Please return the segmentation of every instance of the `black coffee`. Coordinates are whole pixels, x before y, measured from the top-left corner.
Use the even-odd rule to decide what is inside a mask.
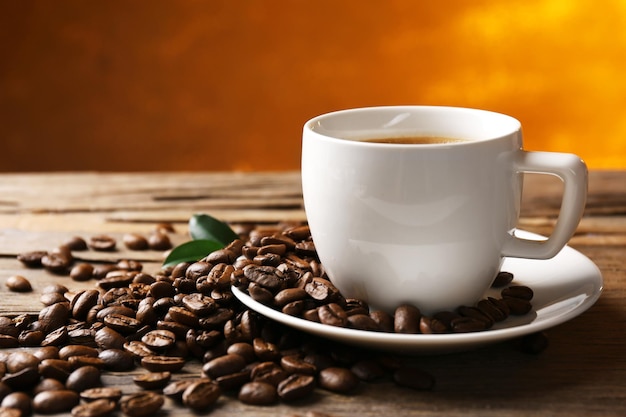
[[[468,142],[469,140],[465,139],[451,138],[447,137],[431,136],[403,136],[399,137],[388,137],[380,138],[364,139],[361,141],[368,142],[378,143],[399,144],[436,144],[455,143]]]

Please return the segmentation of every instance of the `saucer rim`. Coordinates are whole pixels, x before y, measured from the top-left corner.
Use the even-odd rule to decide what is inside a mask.
[[[591,307],[599,298],[603,290],[603,280],[601,272],[595,263],[583,254],[569,246],[565,246],[554,258],[547,260],[538,260],[505,258],[505,266],[507,260],[515,264],[550,262],[559,262],[560,258],[574,257],[584,268],[579,268],[579,277],[573,276],[569,282],[575,282],[575,278],[583,279],[582,284],[591,285],[591,290],[585,292],[581,290],[575,294],[560,300],[564,294],[559,297],[552,297],[552,303],[537,309],[530,322],[516,325],[513,323],[526,320],[530,317],[509,320],[499,323],[500,327],[478,332],[466,333],[424,334],[403,334],[362,330],[326,325],[286,314],[256,301],[233,285],[232,292],[246,306],[260,314],[295,329],[321,337],[353,345],[358,345],[386,349],[429,353],[462,350],[512,339],[551,328],[573,319]],[[568,303],[573,304],[564,311],[550,317],[541,317],[540,313],[557,302]],[[537,234],[517,229],[516,234],[520,238],[540,240],[546,238]],[[584,297],[577,302],[571,303],[581,296]]]

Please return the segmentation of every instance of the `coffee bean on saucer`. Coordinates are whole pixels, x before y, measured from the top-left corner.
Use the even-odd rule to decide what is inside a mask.
[[[518,286],[510,286],[502,290],[501,293],[502,297],[512,297],[521,299],[529,301],[533,299],[534,293],[532,289],[526,286],[516,285]]]
[[[414,334],[419,333],[419,324],[421,316],[420,310],[414,306],[405,304],[396,308],[394,315],[394,331],[397,333],[403,333]]]
[[[500,271],[496,276],[491,286],[494,288],[500,288],[505,286],[509,284],[513,281],[514,277],[512,273],[504,271]]]

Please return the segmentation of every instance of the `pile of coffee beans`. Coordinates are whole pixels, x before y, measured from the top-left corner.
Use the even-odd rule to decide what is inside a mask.
[[[118,409],[130,417],[153,415],[164,405],[166,397],[197,412],[209,410],[224,396],[236,397],[243,403],[257,405],[288,403],[311,397],[316,388],[344,394],[356,393],[363,383],[387,378],[415,390],[431,390],[435,383],[433,376],[394,355],[347,347],[311,336],[270,321],[242,305],[230,292],[233,285],[247,292],[256,300],[292,315],[330,325],[373,331],[412,333],[441,333],[485,330],[512,314],[524,314],[531,310],[532,289],[511,284],[512,274],[502,273],[494,284],[503,286],[501,297],[482,300],[478,305],[425,317],[416,306],[402,305],[392,314],[370,310],[364,301],[344,298],[327,278],[306,225],[248,230],[225,248],[211,253],[197,262],[186,262],[151,273],[144,272],[141,262],[127,260],[103,264],[74,263],[72,250],[115,250],[116,240],[103,235],[86,241],[78,237],[57,250],[25,253],[17,257],[28,267],[42,267],[75,280],[95,280],[94,288],[71,293],[65,285],[53,284],[42,290],[41,299],[44,306],[37,316],[0,317],[0,348],[33,347],[33,351],[0,351],[0,412],[20,410],[22,414],[70,412],[75,416],[105,416]],[[128,394],[102,384],[102,372],[127,372],[142,367],[143,371],[133,379],[140,391]],[[158,232],[161,247],[137,235],[126,235],[123,243],[133,250],[168,247],[167,230]],[[191,378],[181,372],[189,362],[201,363],[201,373]],[[545,349],[540,340],[527,343],[529,351]]]

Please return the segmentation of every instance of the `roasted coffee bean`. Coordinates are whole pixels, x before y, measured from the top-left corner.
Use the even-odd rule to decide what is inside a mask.
[[[195,411],[203,411],[214,405],[221,395],[221,390],[217,383],[208,379],[200,379],[191,383],[190,385],[186,387],[182,395],[182,401],[185,406]]]
[[[335,367],[330,367],[320,371],[318,375],[318,382],[320,387],[338,393],[349,393],[354,391],[359,385],[359,378],[350,370],[345,368]]]
[[[314,376],[306,374],[292,374],[284,380],[279,383],[277,387],[277,393],[281,400],[288,402],[298,400],[306,397],[313,393],[316,385]]]
[[[393,374],[393,379],[398,385],[418,390],[430,390],[434,387],[435,381],[432,375],[418,368],[407,366],[403,366],[395,371]]]
[[[122,392],[121,389],[114,387],[97,387],[84,390],[80,392],[80,396],[84,401],[89,402],[104,399],[116,402],[120,400],[122,396]]]
[[[101,378],[101,373],[99,369],[93,366],[83,366],[71,372],[66,381],[66,388],[78,392],[91,388],[97,387],[102,385]]]
[[[69,274],[72,279],[76,281],[87,281],[93,277],[94,267],[92,264],[85,263],[81,263],[72,267]]]
[[[263,382],[252,381],[243,385],[240,390],[238,395],[238,399],[245,404],[258,405],[267,405],[274,404],[278,399],[277,388],[273,385]]]
[[[68,303],[56,303],[41,309],[39,313],[38,320],[41,326],[41,330],[45,332],[50,332],[66,324],[70,316],[70,308]]]
[[[211,361],[205,363],[202,368],[202,373],[207,376],[214,379],[225,375],[235,373],[243,369],[246,365],[246,361],[242,356],[235,354],[227,354],[211,360]]]
[[[191,379],[184,379],[175,381],[168,384],[167,386],[163,388],[163,394],[169,398],[173,399],[173,400],[178,402],[182,402],[182,396],[186,388],[192,384],[197,380]]]
[[[40,392],[50,390],[61,390],[65,389],[65,385],[60,381],[56,379],[52,378],[42,378],[35,386],[32,391],[34,396],[35,395]]]
[[[67,345],[59,348],[59,358],[65,360],[72,356],[81,356],[98,357],[98,350],[93,347],[82,345]]]
[[[135,233],[127,233],[123,235],[122,240],[123,244],[130,250],[144,250],[148,249],[149,245],[148,244],[148,240],[143,236],[139,234]]]
[[[71,390],[67,389],[63,390],[43,391],[34,396],[32,401],[33,409],[36,413],[47,414],[53,414],[65,412],[68,412],[79,403],[80,399],[79,394]]]
[[[301,256],[315,256],[316,254],[316,249],[313,241],[301,241],[296,244],[295,249],[296,254],[300,255]]]
[[[130,259],[122,259],[117,262],[116,265],[118,269],[129,272],[134,272],[138,273],[142,271],[143,267],[142,263],[138,261]]]
[[[8,277],[5,283],[6,287],[11,291],[16,292],[28,292],[32,291],[32,286],[29,280],[23,276],[19,275],[15,275]]]
[[[495,322],[499,322],[505,320],[509,315],[510,311],[505,303],[492,297],[488,297],[487,299],[480,300],[477,304],[477,308],[484,314],[492,318]]]
[[[104,369],[111,371],[117,372],[128,371],[134,368],[134,356],[130,353],[124,350],[120,349],[106,349],[99,352],[98,357],[102,362]]]
[[[100,295],[99,291],[94,289],[95,290],[83,290],[77,293],[72,300],[70,304],[71,309],[73,318],[80,320],[85,320],[89,311],[98,301],[99,295]]]
[[[234,262],[237,256],[235,252],[228,248],[225,248],[214,251],[208,255],[204,260],[215,265],[220,263],[231,264]]]
[[[87,243],[84,238],[83,238],[79,236],[73,236],[65,241],[65,242],[61,245],[66,247],[71,251],[83,251],[88,249],[88,247]]]
[[[420,326],[419,324],[420,333],[425,334],[441,334],[449,332],[449,327],[441,321],[435,318],[431,318],[423,315],[420,319]]]
[[[394,321],[393,316],[383,311],[378,310],[370,312],[370,316],[374,322],[376,322],[380,331],[387,332],[391,333],[394,332]]]
[[[215,311],[217,309],[217,305],[213,298],[200,293],[192,293],[184,296],[182,300],[182,305],[190,311],[200,317],[204,317]]]
[[[307,309],[307,305],[306,300],[297,300],[292,302],[288,303],[282,307],[281,312],[293,316],[299,316]]]
[[[45,306],[48,306],[56,303],[67,302],[67,300],[62,293],[56,293],[52,292],[54,293],[43,293],[40,298],[40,302]]]
[[[67,359],[70,364],[70,368],[74,370],[84,366],[90,366],[94,367],[98,369],[103,369],[105,364],[103,360],[98,357],[78,356],[73,356]]]
[[[90,249],[97,251],[114,251],[116,248],[116,239],[108,235],[96,235],[89,238],[88,245]]]
[[[280,350],[276,344],[267,341],[261,338],[255,338],[252,343],[256,356],[262,361],[275,361],[279,359],[281,355]]]
[[[339,292],[337,288],[329,281],[323,278],[315,277],[317,278],[313,278],[311,282],[307,283],[304,287],[305,290],[310,297],[318,301],[323,302],[330,302],[334,300],[338,296]]]
[[[227,353],[232,354],[236,354],[244,358],[244,360],[248,363],[254,362],[256,359],[256,357],[253,346],[249,343],[245,342],[240,342],[229,345],[227,349]]]
[[[94,265],[93,276],[93,278],[99,280],[105,278],[108,273],[117,270],[117,266],[114,264],[97,264],[99,265]]]
[[[532,304],[527,300],[521,298],[513,297],[503,297],[502,300],[508,307],[511,315],[524,315],[528,313],[532,310]]]
[[[305,290],[301,288],[288,288],[278,292],[274,298],[274,302],[277,307],[282,307],[290,303],[295,301],[302,300],[308,296]]]
[[[172,320],[183,325],[191,327],[197,327],[199,322],[198,316],[192,312],[183,307],[174,306],[169,309],[168,313]]]
[[[456,333],[466,333],[473,332],[482,331],[487,329],[487,325],[484,321],[471,317],[459,317],[451,320],[451,330]]]
[[[170,239],[167,234],[156,231],[148,235],[148,245],[150,249],[154,250],[163,251],[168,250],[172,248],[172,244]]]
[[[252,282],[248,288],[248,292],[251,297],[256,301],[266,305],[271,305],[274,301],[274,294],[270,290],[263,287]]]
[[[281,367],[286,371],[291,374],[298,373],[296,374],[315,375],[317,371],[316,367],[312,364],[306,361],[298,355],[291,355],[287,356],[283,356],[280,361]]]
[[[9,386],[14,390],[23,391],[27,391],[31,389],[36,385],[40,377],[37,366],[34,367],[29,367],[25,368],[13,373],[7,373],[2,377],[1,381],[5,384]]]
[[[140,341],[130,341],[125,343],[123,347],[125,351],[130,353],[136,358],[140,360],[141,358],[151,356],[155,356],[156,352],[148,347],[146,344]]]
[[[17,255],[17,260],[18,260],[27,267],[31,268],[35,268],[42,267],[42,258],[49,253],[46,251],[31,251],[27,252],[21,253]]]
[[[504,271],[500,271],[496,276],[491,286],[494,288],[498,288],[503,287],[509,284],[513,281],[514,277],[512,273]]]
[[[508,297],[517,298],[529,301],[533,299],[534,293],[532,289],[526,286],[516,285],[518,286],[510,286],[501,290],[501,294],[503,298]]]
[[[44,359],[38,366],[38,372],[42,377],[47,378],[53,378],[61,381],[65,381],[68,377],[72,371],[71,364],[65,360],[59,359]]]
[[[152,349],[158,350],[162,350],[173,346],[176,340],[176,335],[172,331],[166,330],[153,330],[144,335],[141,340],[145,345]]]
[[[282,273],[274,267],[268,266],[249,265],[243,268],[244,275],[251,281],[260,286],[273,292],[276,292],[282,289],[283,284]]]
[[[107,313],[102,315],[103,316],[102,320],[106,326],[122,334],[128,334],[135,333],[142,325],[141,321],[128,315],[114,312],[114,311],[118,310],[122,311],[127,308],[120,306],[116,306],[114,307],[109,307]],[[130,314],[135,315],[135,313],[131,310]]]
[[[20,344],[18,338],[10,335],[0,334],[0,349],[13,348],[18,347]]]
[[[250,371],[244,368],[242,371],[227,375],[222,376],[215,379],[215,381],[222,391],[232,391],[239,390],[242,385],[250,381]]]
[[[127,340],[124,336],[110,327],[104,326],[95,333],[94,340],[98,348],[103,349],[122,349]]]
[[[91,402],[80,404],[72,408],[71,413],[72,417],[105,417],[111,415],[117,406],[116,402],[106,399],[99,399]]]
[[[9,393],[4,397],[0,403],[1,407],[19,410],[21,413],[19,417],[23,416],[27,416],[31,414],[32,408],[32,400],[30,396],[24,392],[17,391]]]
[[[126,292],[128,286],[133,280],[135,274],[131,272],[125,271],[117,270],[108,273],[104,278],[99,279],[96,285],[100,288],[106,291],[116,288],[122,288]]]
[[[166,281],[158,281],[150,285],[150,295],[157,300],[162,299],[167,299],[172,297],[176,294],[176,290],[170,282]]]
[[[341,327],[345,327],[348,322],[348,316],[340,305],[336,303],[332,303],[323,305],[318,308],[318,315],[321,323],[323,324]]]
[[[20,346],[28,347],[39,346],[43,340],[45,336],[44,332],[37,330],[25,330],[20,333],[18,337],[18,341]]]
[[[484,322],[486,330],[494,325],[494,319],[486,314],[476,307],[461,306],[456,310],[461,316],[466,317],[470,317],[477,320]]]
[[[166,386],[169,382],[171,378],[171,372],[165,371],[163,372],[148,372],[137,375],[133,377],[133,382],[138,386],[144,389],[151,390],[161,389]]]
[[[36,367],[39,365],[40,361],[38,357],[31,353],[23,351],[17,351],[9,354],[5,361],[6,365],[6,371],[10,373],[15,373],[21,371],[22,369]]]
[[[419,333],[419,327],[421,315],[419,308],[411,305],[404,304],[396,308],[394,315],[394,332],[399,333],[414,334]]]
[[[62,275],[66,275],[68,272],[73,262],[72,258],[66,254],[58,253],[48,253],[41,258],[41,265],[48,271],[55,274]]]
[[[186,361],[184,357],[170,356],[157,356],[146,356],[141,359],[141,363],[142,367],[151,372],[177,372],[181,370],[184,366]]]
[[[288,372],[275,362],[270,361],[266,361],[258,364],[253,367],[250,374],[250,379],[254,381],[267,383],[276,386],[282,381],[288,377]]]
[[[378,323],[367,314],[354,314],[352,315],[348,315],[347,320],[347,325],[352,328],[360,330],[373,331],[379,331],[380,329]]]
[[[164,400],[163,396],[151,391],[145,391],[129,395],[122,398],[119,403],[121,411],[129,417],[144,417],[156,415],[164,404]]]
[[[305,240],[311,236],[310,229],[308,225],[304,225],[300,226],[295,226],[287,229],[282,233],[285,235],[297,242],[297,241],[301,241]]]

